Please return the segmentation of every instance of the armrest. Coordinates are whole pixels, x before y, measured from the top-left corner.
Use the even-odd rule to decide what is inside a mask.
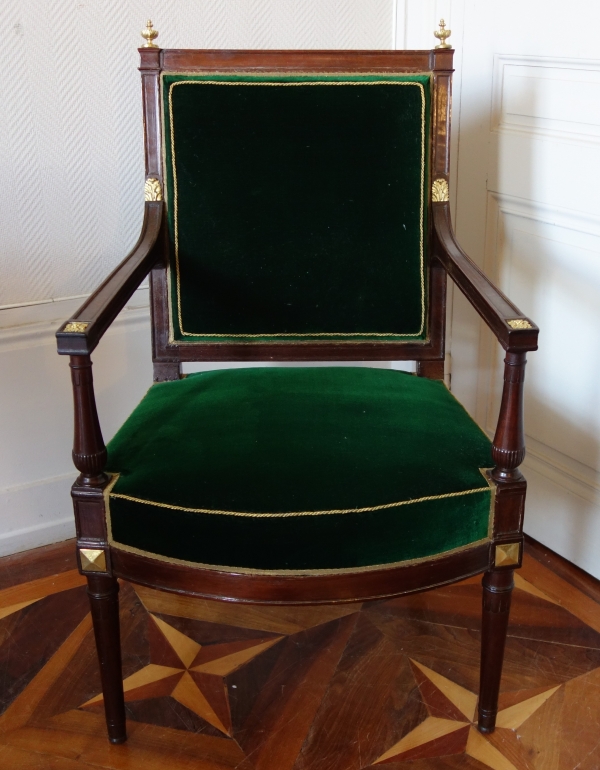
[[[466,255],[457,242],[452,228],[448,203],[432,203],[435,241],[435,254],[449,275],[459,287],[493,332],[502,346],[509,352],[525,352],[537,349],[538,327],[531,321],[492,283],[472,260]]]
[[[58,353],[65,355],[89,355],[94,349],[105,332],[161,255],[157,243],[163,220],[163,203],[159,201],[145,202],[145,212],[140,238],[132,251],[84,303],[72,317],[56,332]]]

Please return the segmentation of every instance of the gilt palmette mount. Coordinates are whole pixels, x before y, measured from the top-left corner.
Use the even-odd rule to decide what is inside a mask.
[[[144,192],[144,197],[146,202],[163,201],[161,182],[155,178],[148,178],[145,183]]]
[[[449,189],[447,180],[440,178],[434,181],[432,185],[432,202],[447,202],[449,199]]]

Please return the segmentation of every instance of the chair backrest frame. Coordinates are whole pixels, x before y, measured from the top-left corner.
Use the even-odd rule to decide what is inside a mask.
[[[337,72],[413,74],[426,73],[430,75],[431,93],[431,113],[429,147],[429,179],[425,189],[430,191],[426,205],[431,208],[432,181],[448,180],[453,49],[437,49],[426,51],[257,51],[192,50],[141,48],[140,52],[143,102],[146,178],[159,180],[164,189],[165,172],[162,155],[160,77],[162,72],[183,73],[217,70],[221,72],[279,72],[283,73],[322,72],[333,74]],[[419,375],[443,377],[446,309],[446,271],[431,257],[431,216],[427,216],[429,229],[427,262],[428,266],[427,284],[429,298],[427,339],[420,341],[337,341],[233,342],[182,343],[169,341],[169,317],[167,267],[168,252],[167,227],[163,228],[163,260],[152,269],[150,278],[154,368],[156,380],[178,378],[181,363],[197,361],[263,361],[267,360],[326,361],[413,360],[419,362]]]

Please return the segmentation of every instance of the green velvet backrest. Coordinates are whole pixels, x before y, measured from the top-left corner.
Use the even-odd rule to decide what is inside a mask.
[[[170,248],[169,283],[171,342],[345,341],[417,341],[427,338],[427,194],[430,79],[428,75],[352,74],[162,74],[164,160]]]

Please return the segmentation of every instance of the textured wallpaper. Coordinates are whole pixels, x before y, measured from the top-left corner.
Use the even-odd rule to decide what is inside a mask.
[[[1,53],[3,77],[0,117],[0,182],[3,193],[0,209],[0,307],[89,293],[137,240],[142,214],[143,178],[141,105],[137,47],[141,41],[139,31],[150,16],[160,33],[158,41],[165,48],[392,48],[394,0],[147,0],[2,0],[0,7]]]

